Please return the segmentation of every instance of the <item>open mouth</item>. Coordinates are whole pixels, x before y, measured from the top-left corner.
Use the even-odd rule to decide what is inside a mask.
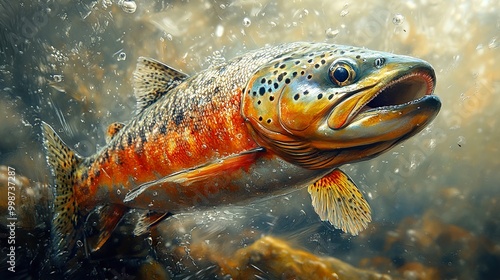
[[[417,71],[403,76],[389,83],[375,94],[369,101],[356,112],[352,115],[356,115],[365,111],[397,109],[398,108],[418,101],[428,95],[432,95],[435,85],[435,80],[431,74],[426,71]]]
[[[400,111],[407,107],[424,101],[432,96],[435,86],[435,76],[432,69],[427,67],[420,67],[412,69],[413,70],[382,84],[383,81],[366,87],[355,94],[350,96],[334,109],[328,119],[328,126],[332,129],[336,130],[341,129],[356,120],[362,118],[368,114],[372,115],[386,111]]]

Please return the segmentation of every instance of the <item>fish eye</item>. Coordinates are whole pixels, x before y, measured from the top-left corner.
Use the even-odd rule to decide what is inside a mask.
[[[329,72],[330,78],[332,82],[339,86],[344,86],[349,84],[354,80],[355,76],[355,72],[353,68],[348,64],[344,62],[333,63],[332,65]]]

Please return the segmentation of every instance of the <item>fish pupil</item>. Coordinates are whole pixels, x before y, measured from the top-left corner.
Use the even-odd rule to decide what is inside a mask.
[[[349,74],[348,70],[344,67],[340,66],[342,67],[337,67],[334,71],[333,76],[335,80],[339,83],[343,83],[348,79],[349,75]]]

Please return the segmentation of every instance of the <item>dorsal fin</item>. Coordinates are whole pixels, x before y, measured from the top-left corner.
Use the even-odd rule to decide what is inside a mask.
[[[137,65],[133,75],[133,83],[135,96],[137,100],[137,114],[153,103],[170,90],[175,87],[187,78],[188,78],[188,75],[181,72],[153,59],[139,56]]]
[[[111,124],[108,127],[106,134],[106,143],[109,143],[113,137],[126,125],[124,124],[119,122],[115,122]]]

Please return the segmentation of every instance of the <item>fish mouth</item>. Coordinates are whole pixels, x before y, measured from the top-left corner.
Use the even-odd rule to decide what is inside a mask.
[[[387,79],[375,81],[367,81],[354,93],[344,98],[332,111],[328,117],[326,125],[321,131],[331,135],[329,146],[325,142],[317,146],[323,148],[350,148],[386,142],[394,144],[410,137],[420,131],[435,118],[441,107],[441,103],[438,97],[433,94],[436,82],[434,71],[427,63],[407,66],[396,66],[388,72],[380,74]]]
[[[357,91],[355,95],[350,95],[338,104],[331,114],[328,121],[328,125],[331,129],[338,130],[344,128],[357,119],[363,117],[363,113],[368,112],[374,112],[388,110],[397,110],[403,108],[408,105],[422,101],[427,96],[432,95],[435,87],[435,74],[431,67],[422,67],[414,69],[409,73],[404,73],[392,78],[390,82],[379,82],[364,87]]]
[[[360,106],[357,110],[353,112],[353,115],[358,115],[364,112],[368,112],[376,110],[385,110],[394,109],[396,110],[412,103],[417,103],[429,95],[432,95],[435,87],[435,78],[426,71],[418,71],[403,76],[389,83],[381,89],[369,100]]]

